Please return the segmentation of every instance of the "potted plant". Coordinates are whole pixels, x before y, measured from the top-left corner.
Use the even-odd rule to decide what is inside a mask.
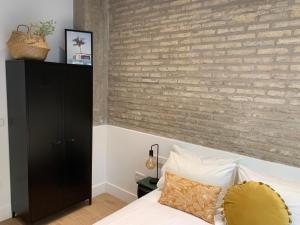
[[[55,25],[56,23],[52,20],[48,20],[50,21],[40,21],[39,24],[31,25],[33,31],[32,31],[34,35],[41,37],[45,40],[45,37],[53,34],[55,30]]]
[[[16,31],[13,31],[11,36],[7,44],[10,51],[11,56],[15,59],[23,59],[40,60],[44,61],[47,57],[48,53],[50,50],[46,41],[46,36],[53,34],[55,30],[55,23],[52,19],[48,21],[40,21],[39,24],[34,24],[36,25],[31,24],[30,26],[26,25],[19,25]],[[26,29],[25,31],[19,31],[22,27]]]

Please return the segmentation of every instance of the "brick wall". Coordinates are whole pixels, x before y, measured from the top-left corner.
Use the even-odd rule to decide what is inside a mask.
[[[110,11],[109,99],[108,104],[109,123],[115,125],[182,140],[189,142],[236,152],[264,159],[300,166],[300,22],[300,0],[110,0]]]

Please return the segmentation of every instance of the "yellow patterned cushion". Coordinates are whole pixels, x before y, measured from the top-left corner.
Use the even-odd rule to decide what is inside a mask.
[[[209,223],[214,224],[214,219],[216,203],[219,194],[222,188],[213,186],[201,184],[184,178],[182,178],[168,172],[166,172],[165,177],[165,184],[159,201],[160,203],[180,210],[189,213],[202,219]]]
[[[251,181],[252,182],[245,182],[239,185],[236,185],[230,188],[224,198],[224,216],[226,220],[228,225],[286,225],[290,224],[289,213],[287,207],[284,202],[278,194],[269,186],[265,184]]]

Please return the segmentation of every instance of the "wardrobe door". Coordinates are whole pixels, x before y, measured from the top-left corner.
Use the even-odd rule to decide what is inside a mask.
[[[62,175],[63,141],[63,112],[62,114],[63,95],[62,88],[63,82],[61,74],[57,71],[57,67],[51,64],[45,64],[37,62],[26,62],[26,79],[28,103],[29,151],[29,164],[30,210],[32,221],[35,221],[59,210],[62,208]]]
[[[92,81],[92,68],[87,66],[82,66],[66,65],[66,75],[64,79],[64,125],[66,146],[65,153],[65,168],[64,191],[64,204],[67,206],[80,201],[91,198],[91,180],[92,136],[92,96],[93,92]]]

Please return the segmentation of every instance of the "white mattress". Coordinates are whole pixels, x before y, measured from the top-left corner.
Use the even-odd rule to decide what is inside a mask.
[[[178,210],[159,204],[158,202],[161,193],[158,189],[141,198],[137,200],[125,207],[109,216],[94,224],[95,225],[184,225],[208,225],[210,224],[196,217]],[[215,225],[224,225],[224,223],[217,219]]]

